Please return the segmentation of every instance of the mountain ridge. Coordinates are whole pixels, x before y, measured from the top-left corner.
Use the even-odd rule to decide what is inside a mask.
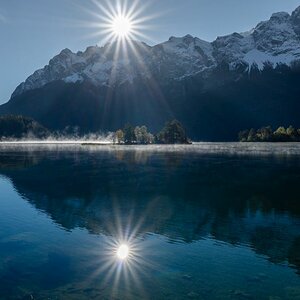
[[[261,22],[250,31],[219,37],[211,43],[189,35],[180,38],[170,37],[168,41],[154,46],[135,41],[125,44],[127,51],[118,51],[118,43],[109,43],[102,47],[94,46],[89,47],[83,52],[74,53],[68,49],[64,49],[42,69],[38,70],[16,89],[11,98],[6,104],[0,106],[0,114],[16,114],[31,117],[51,130],[62,130],[66,127],[77,127],[84,132],[99,131],[114,131],[129,123],[133,125],[145,125],[154,133],[170,119],[178,119],[187,129],[188,134],[193,140],[228,141],[236,140],[239,131],[250,128],[259,128],[267,125],[274,126],[300,126],[299,112],[300,108],[299,96],[300,92],[300,6],[291,15],[286,13],[274,13],[268,21]]]
[[[111,52],[117,51],[112,43],[108,43],[102,47],[96,46],[88,46],[84,52],[80,51],[74,53],[66,48],[48,62],[49,64],[35,72],[16,88],[11,97],[13,97],[31,89],[39,88],[50,82],[57,80],[63,80],[67,83],[88,80],[97,85],[113,85],[119,82],[130,81],[138,75],[149,77],[146,71],[136,66],[130,68],[131,64],[143,63],[148,71],[158,72],[167,64],[172,67],[168,77],[173,76],[173,79],[180,79],[185,76],[194,75],[215,67],[225,61],[234,68],[241,64],[246,64],[249,69],[256,64],[261,70],[266,62],[273,64],[283,63],[288,65],[300,59],[300,6],[293,11],[291,15],[285,12],[274,13],[269,20],[261,22],[250,31],[242,33],[234,33],[219,37],[211,43],[192,36],[188,34],[183,37],[170,37],[168,41],[152,46],[142,42],[134,41],[129,42],[124,51],[130,53],[126,58],[126,53],[115,60]],[[132,51],[131,47],[135,47],[139,57],[131,57]],[[113,78],[112,72],[120,72],[119,77]],[[131,77],[127,75],[129,69]]]

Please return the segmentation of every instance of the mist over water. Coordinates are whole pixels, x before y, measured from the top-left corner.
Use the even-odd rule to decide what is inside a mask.
[[[34,135],[29,133],[21,138],[16,139],[14,138],[7,138],[0,140],[0,144],[12,143],[21,144],[49,144],[58,143],[67,144],[65,143],[72,144],[83,143],[87,142],[94,143],[113,143],[113,139],[114,133],[108,132],[110,133],[91,133],[83,135],[78,133],[75,132],[71,133],[58,132],[50,134],[46,138],[42,139],[37,139]]]
[[[198,143],[191,145],[154,145],[144,146],[57,144],[19,144],[0,144],[0,286],[1,296],[16,299],[53,299],[57,298],[104,299],[298,299],[300,294],[300,208],[298,187],[300,182],[300,149],[298,144],[282,144]],[[115,254],[117,247],[125,241],[133,253],[128,260],[120,265]]]
[[[251,143],[229,142],[212,142],[195,142],[190,145],[133,145],[113,144],[112,134],[106,136],[88,136],[84,139],[71,139],[73,138],[65,139],[29,140],[8,141],[0,142],[0,151],[15,150],[31,151],[36,149],[45,150],[63,150],[90,151],[122,151],[145,152],[166,152],[189,153],[207,154],[242,155],[265,155],[270,156],[274,155],[279,156],[295,156],[300,155],[300,143]]]

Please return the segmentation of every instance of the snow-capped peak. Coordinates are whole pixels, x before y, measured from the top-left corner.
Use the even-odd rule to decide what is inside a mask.
[[[241,34],[236,33],[226,36],[217,38],[217,39],[213,44],[215,47],[215,51],[218,62],[225,61],[232,65],[236,65],[240,63],[247,63],[251,69],[251,65],[256,64],[261,70],[266,62],[270,63],[274,65],[281,63],[285,64],[289,64],[300,58],[300,42],[298,34],[295,28],[295,22],[292,17],[299,14],[295,12],[300,11],[299,7],[291,16],[285,12],[274,13],[269,20],[261,22],[252,30],[249,32]]]
[[[254,63],[262,70],[266,62],[275,65],[280,63],[289,64],[296,60],[300,60],[300,5],[291,15],[285,12],[274,13],[269,20],[261,22],[251,30],[243,33],[235,33],[225,36],[219,37],[211,43],[189,35],[182,37],[171,37],[165,42],[152,47],[142,42],[132,41],[125,43],[119,50],[116,43],[108,43],[102,47],[90,46],[83,52],[74,53],[68,49],[64,49],[58,55],[51,59],[48,65],[29,76],[26,81],[17,87],[12,97],[21,94],[26,91],[39,88],[53,81],[62,80],[68,83],[83,81],[90,81],[97,85],[110,85],[121,84],[125,82],[133,82],[135,78],[157,76],[168,79],[179,79],[189,76],[214,68],[221,63],[226,62],[233,68],[240,64],[249,65],[249,70]]]

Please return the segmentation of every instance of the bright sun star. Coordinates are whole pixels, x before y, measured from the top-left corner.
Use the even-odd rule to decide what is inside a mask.
[[[138,0],[134,0],[130,1],[126,0],[91,0],[96,7],[92,10],[83,8],[90,14],[92,20],[85,23],[87,27],[96,28],[97,32],[91,34],[91,36],[97,36],[101,37],[103,43],[116,42],[120,44],[125,44],[129,45],[131,41],[140,40],[152,40],[149,36],[145,34],[146,31],[151,30],[151,22],[158,16],[155,14],[149,14],[148,10],[150,1]]]
[[[115,36],[122,38],[127,38],[132,32],[132,22],[129,18],[125,16],[119,15],[120,16],[116,16],[112,21],[111,28]]]
[[[121,244],[117,250],[117,256],[120,260],[124,260],[128,257],[129,253],[129,247],[127,245],[123,244],[122,245]]]

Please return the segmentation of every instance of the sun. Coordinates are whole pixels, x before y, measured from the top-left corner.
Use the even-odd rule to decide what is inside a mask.
[[[129,17],[121,15],[118,15],[112,20],[111,29],[114,35],[119,38],[127,38],[132,34],[132,30],[133,26],[132,22]]]
[[[129,253],[129,248],[126,244],[122,244],[117,250],[117,256],[120,260],[124,260],[128,257]]]
[[[89,14],[90,20],[82,23],[89,28],[95,28],[96,32],[90,33],[89,37],[94,37],[96,36],[100,38],[99,43],[112,45],[116,42],[120,45],[133,45],[132,41],[142,40],[145,41],[152,41],[152,38],[146,33],[150,31],[155,27],[154,20],[159,15],[156,13],[149,13],[152,11],[149,6],[152,1],[136,0],[91,0],[95,7],[88,8],[82,7]]]

